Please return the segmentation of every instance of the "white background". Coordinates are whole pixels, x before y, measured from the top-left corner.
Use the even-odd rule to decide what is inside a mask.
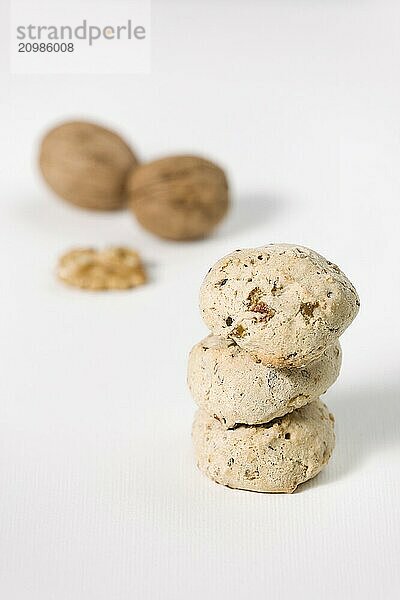
[[[0,322],[1,379],[0,414],[0,595],[4,600],[157,600],[274,598],[397,599],[400,582],[400,422],[399,341],[400,63],[400,4],[395,1],[179,1],[157,1],[152,6],[153,73],[141,76],[8,76],[4,53],[8,39],[2,35],[3,73],[1,77]],[[337,447],[326,471],[292,495],[265,495],[226,489],[207,480],[195,467],[191,449],[190,430],[194,406],[184,383],[189,347],[206,334],[197,306],[198,288],[207,269],[217,258],[233,249],[278,241],[309,245],[340,265],[357,287],[363,304],[358,318],[342,338],[344,362],[340,380],[324,397],[336,417]],[[62,203],[45,188],[36,170],[37,143],[44,130],[62,118],[91,118],[121,130],[145,160],[171,152],[192,151],[212,157],[227,168],[232,184],[234,208],[222,228],[208,241],[183,244],[163,242],[142,231],[129,214],[90,214]],[[73,245],[129,244],[140,251],[149,265],[151,283],[128,293],[88,294],[63,287],[53,275],[58,255]]]

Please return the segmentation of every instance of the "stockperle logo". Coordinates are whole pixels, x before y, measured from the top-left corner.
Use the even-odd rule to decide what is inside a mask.
[[[10,70],[17,73],[148,73],[150,69],[150,0],[120,0],[111,3],[107,0],[68,0],[68,5],[54,0],[12,0],[11,27]]]

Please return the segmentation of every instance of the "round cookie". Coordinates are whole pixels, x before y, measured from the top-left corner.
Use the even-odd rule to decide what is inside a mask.
[[[298,485],[317,475],[330,458],[335,443],[334,420],[327,408],[319,399],[309,404],[267,424],[250,426],[243,425],[231,430],[226,429],[217,419],[200,410],[195,417],[192,434],[196,459],[199,469],[214,481],[232,488],[261,492],[277,492],[292,493]]]
[[[219,260],[209,271],[202,285],[200,293],[200,307],[204,321],[213,334],[231,337],[243,348],[253,353],[267,365],[278,367],[290,366],[300,367],[315,359],[342,334],[355,317],[359,308],[359,299],[355,288],[338,267],[310,249],[290,244],[271,244],[260,248],[238,250]]]
[[[233,340],[216,336],[208,336],[191,350],[188,367],[188,384],[194,399],[200,408],[219,419],[228,429],[238,424],[261,424],[282,416],[314,400],[326,391],[336,380],[339,374],[342,356],[340,345],[338,341],[324,351],[320,357],[302,368],[283,368],[279,369],[268,367],[250,353],[240,348]]]

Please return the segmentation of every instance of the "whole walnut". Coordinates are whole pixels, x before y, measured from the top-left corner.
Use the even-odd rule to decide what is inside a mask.
[[[126,191],[125,187],[127,174],[134,169],[138,162],[134,154],[127,144],[115,133],[98,125],[87,122],[71,122],[64,123],[48,132],[41,143],[39,165],[44,178],[50,187],[61,197],[65,200],[83,208],[98,210],[111,210],[121,208],[126,202]]]
[[[176,240],[189,240],[203,237],[210,233],[226,214],[229,203],[227,179],[223,171],[214,163],[196,156],[183,155],[164,158],[140,166],[129,174],[127,183],[129,206],[143,227],[161,237]]]

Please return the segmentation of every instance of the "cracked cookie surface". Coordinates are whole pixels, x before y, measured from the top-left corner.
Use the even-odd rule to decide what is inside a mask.
[[[324,393],[336,380],[339,374],[342,356],[339,341],[335,343],[324,351],[320,357],[301,368],[278,368],[268,367],[250,353],[242,349],[231,339],[210,335],[193,347],[189,356],[188,373],[188,385],[194,399],[200,408],[219,419],[228,429],[239,423],[250,424],[265,423],[273,419],[284,415],[314,400]]]
[[[302,483],[316,476],[328,462],[335,445],[334,420],[327,408],[319,399],[265,425],[242,425],[232,429],[227,429],[215,418],[200,409],[196,414],[193,426],[192,435],[197,463],[200,470],[215,482],[234,488],[260,492],[291,493]]]
[[[206,275],[200,291],[200,307],[203,319],[213,334],[232,338],[241,347],[255,354],[264,364],[277,367],[300,367],[319,357],[326,348],[334,343],[356,316],[359,308],[359,298],[353,285],[338,267],[317,253],[302,246],[286,244],[271,244],[260,248],[238,250],[219,260]]]

